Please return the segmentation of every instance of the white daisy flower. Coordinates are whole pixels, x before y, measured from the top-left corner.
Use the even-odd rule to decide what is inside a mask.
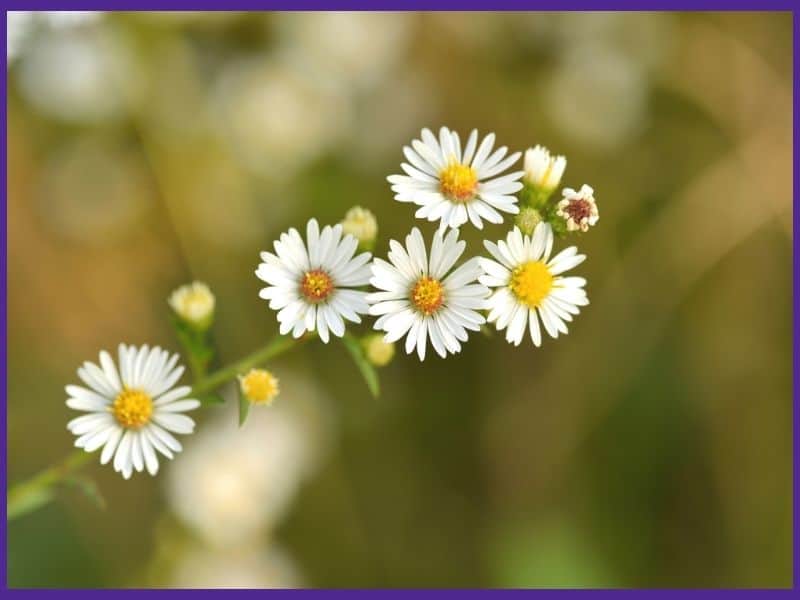
[[[99,355],[100,366],[87,361],[76,373],[87,386],[67,385],[65,389],[70,398],[65,402],[69,408],[90,413],[71,420],[66,426],[77,438],[74,445],[90,453],[102,447],[100,462],[104,465],[113,459],[113,468],[127,480],[135,470],[140,472],[145,469],[154,476],[160,468],[156,450],[170,459],[183,448],[173,434],[191,434],[194,428],[194,421],[181,413],[197,408],[200,404],[199,400],[187,398],[191,391],[189,386],[173,387],[184,372],[184,366],[176,366],[178,356],[158,347],[120,345],[118,351],[119,371],[108,352],[102,351]]]
[[[517,227],[507,235],[506,241],[500,241],[496,244],[484,240],[485,247],[496,260],[479,258],[480,265],[486,273],[478,279],[482,284],[495,289],[487,302],[489,310],[488,321],[495,323],[498,330],[506,329],[506,340],[516,345],[521,343],[527,324],[534,344],[538,347],[541,343],[540,319],[547,333],[554,338],[568,332],[566,323],[580,312],[579,307],[589,304],[584,288],[586,280],[580,277],[562,277],[561,274],[583,262],[586,256],[577,253],[577,247],[571,246],[550,259],[553,242],[552,228],[547,223],[539,223],[532,236],[523,235]]]
[[[482,219],[494,224],[503,223],[501,212],[515,214],[519,211],[514,194],[524,187],[519,180],[525,172],[519,171],[497,176],[516,163],[521,154],[518,152],[506,157],[508,149],[504,146],[492,152],[495,139],[495,133],[488,134],[478,146],[478,130],[472,131],[462,152],[461,141],[457,133],[442,126],[438,140],[428,128],[422,129],[421,140],[413,140],[410,147],[402,148],[408,163],[400,164],[406,175],[392,175],[387,178],[398,202],[411,202],[420,206],[414,216],[432,221],[439,220],[442,228],[456,228],[470,220],[478,229],[482,229]]]
[[[416,348],[420,360],[424,360],[428,338],[434,349],[441,357],[461,351],[461,343],[468,340],[467,330],[477,331],[486,319],[477,311],[484,308],[489,289],[475,282],[482,272],[476,258],[469,260],[447,275],[464,251],[466,243],[458,240],[458,230],[452,230],[446,236],[441,229],[435,232],[429,258],[421,232],[415,227],[406,238],[406,248],[394,240],[390,241],[389,262],[376,258],[372,267],[373,276],[370,281],[379,291],[369,295],[370,314],[378,316],[374,329],[386,331],[384,340],[391,344],[406,335],[405,348],[407,354]]]
[[[308,331],[316,330],[324,343],[329,342],[329,332],[338,337],[343,336],[345,329],[344,319],[357,323],[361,322],[360,314],[366,314],[369,308],[366,298],[367,293],[349,288],[366,285],[370,278],[370,253],[362,253],[354,257],[359,241],[351,235],[343,235],[342,225],[326,226],[320,232],[317,220],[311,219],[307,225],[307,244],[295,228],[291,229],[274,242],[275,253],[261,252],[262,263],[256,269],[256,276],[268,284],[258,295],[269,302],[270,308],[278,311],[279,330],[282,336],[291,332],[296,339]]]
[[[585,183],[578,192],[569,187],[563,190],[563,199],[557,204],[557,215],[565,219],[568,231],[575,231],[579,230],[583,232],[588,231],[589,227],[595,225],[599,219],[599,213],[596,202],[593,196],[593,189]]]

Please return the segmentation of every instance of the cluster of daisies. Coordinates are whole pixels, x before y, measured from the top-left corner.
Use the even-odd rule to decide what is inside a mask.
[[[523,170],[507,172],[521,159],[521,152],[509,154],[506,146],[495,148],[495,134],[481,138],[473,130],[463,146],[458,133],[442,127],[437,138],[428,128],[404,150],[403,174],[387,177],[397,201],[417,205],[415,217],[440,224],[428,246],[420,229],[414,226],[402,242],[390,239],[386,259],[372,257],[378,227],[372,212],[356,206],[340,224],[321,227],[314,218],[307,222],[304,238],[294,227],[274,241],[274,252],[263,252],[255,275],[267,285],[258,293],[277,314],[280,334],[297,338],[314,331],[323,343],[345,335],[347,323],[360,323],[365,315],[375,316],[374,329],[382,333],[361,338],[366,358],[378,367],[392,359],[395,343],[403,342],[407,354],[414,352],[424,361],[429,344],[440,357],[459,352],[471,333],[491,322],[513,345],[519,345],[528,331],[533,344],[540,347],[544,333],[553,338],[568,332],[567,325],[588,301],[583,277],[564,275],[586,259],[573,245],[554,254],[554,238],[588,230],[599,218],[592,187],[564,188],[560,198],[554,195],[566,167],[566,160],[538,146],[525,152]],[[84,386],[67,385],[67,407],[86,413],[70,421],[67,428],[78,437],[74,445],[89,452],[100,450],[100,463],[109,463],[127,479],[135,471],[158,472],[160,455],[170,458],[182,448],[176,436],[193,432],[194,421],[184,413],[200,406],[190,387],[177,385],[183,371],[176,355],[156,347],[119,345],[117,362],[106,352],[100,352],[99,364],[87,362],[77,372]],[[211,325],[215,297],[203,283],[195,283],[177,290],[168,301],[177,315],[200,335]],[[459,238],[459,227],[469,224],[481,230],[485,223],[500,225],[510,215],[514,225],[502,241],[483,241],[487,256],[473,256],[461,261],[467,243]],[[278,392],[278,380],[268,372],[258,369],[239,376],[242,394],[255,404],[269,403]]]
[[[387,177],[397,201],[417,205],[415,217],[440,224],[429,245],[415,226],[402,242],[390,239],[386,260],[358,250],[374,245],[375,225],[366,226],[364,209],[337,225],[320,228],[314,218],[307,223],[305,239],[293,228],[274,242],[274,252],[262,252],[256,276],[267,284],[259,294],[277,314],[281,333],[298,337],[315,330],[323,342],[345,333],[345,322],[359,323],[366,313],[377,318],[373,328],[384,332],[383,342],[390,344],[403,340],[406,351],[424,360],[429,344],[440,357],[458,353],[472,331],[478,331],[487,321],[505,332],[507,341],[519,346],[528,331],[535,346],[542,345],[543,331],[553,339],[568,332],[567,325],[587,302],[584,278],[564,275],[586,259],[573,245],[553,255],[554,237],[576,231],[586,232],[600,217],[591,187],[584,185],[578,191],[565,187],[560,198],[552,198],[567,165],[564,156],[553,156],[540,145],[525,152],[524,170],[507,172],[522,156],[503,146],[496,149],[494,133],[480,140],[477,131],[472,131],[463,147],[458,133],[442,127],[437,138],[428,128],[402,150],[407,161],[400,164],[404,173]],[[502,241],[483,241],[489,256],[470,257],[459,264],[467,245],[459,237],[459,228],[468,223],[481,230],[485,223],[502,224],[505,214],[514,215],[515,226]]]

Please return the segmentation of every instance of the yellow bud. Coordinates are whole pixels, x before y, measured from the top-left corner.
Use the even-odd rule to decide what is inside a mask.
[[[262,369],[252,369],[245,375],[239,377],[241,391],[244,397],[252,404],[265,405],[269,405],[279,393],[279,380],[269,371]]]
[[[395,352],[395,348],[394,344],[385,342],[382,334],[371,334],[362,339],[362,343],[367,359],[374,365],[380,367],[387,365],[392,359]]]

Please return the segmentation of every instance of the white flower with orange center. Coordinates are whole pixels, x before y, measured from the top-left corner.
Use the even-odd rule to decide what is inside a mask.
[[[584,288],[586,280],[580,277],[564,277],[560,275],[585,261],[586,255],[578,254],[577,247],[571,246],[550,259],[553,243],[553,233],[549,224],[539,223],[532,236],[523,235],[518,228],[508,233],[505,241],[492,242],[484,241],[484,245],[495,260],[479,258],[480,265],[485,273],[478,279],[482,284],[495,289],[487,302],[489,310],[488,321],[495,323],[497,330],[506,330],[506,340],[515,345],[520,344],[528,327],[533,342],[538,348],[542,340],[540,320],[546,332],[553,338],[569,333],[566,323],[581,311],[579,307],[589,304]]]
[[[118,369],[108,352],[100,352],[98,365],[87,361],[76,373],[87,386],[67,385],[66,392],[70,398],[65,402],[69,408],[89,413],[69,421],[67,427],[77,438],[74,445],[90,453],[102,448],[100,463],[105,464],[113,460],[113,468],[127,479],[136,471],[140,472],[145,469],[153,476],[159,469],[158,452],[170,459],[183,448],[173,434],[191,434],[194,428],[194,421],[183,413],[197,408],[201,403],[188,397],[192,389],[188,386],[174,387],[184,370],[184,366],[176,366],[178,356],[158,347],[149,348],[146,344],[140,348],[120,344],[118,351]]]
[[[263,252],[255,275],[269,285],[260,290],[259,296],[268,301],[271,309],[278,311],[279,330],[282,335],[290,333],[296,338],[308,331],[317,331],[321,340],[327,344],[330,334],[341,338],[346,330],[344,320],[361,323],[360,315],[369,312],[365,292],[350,288],[366,285],[370,278],[370,253],[355,254],[359,241],[351,235],[343,235],[342,225],[326,226],[320,231],[317,221],[312,219],[307,223],[305,243],[295,228],[281,235],[279,241],[274,242],[275,253]]]
[[[472,131],[463,150],[458,133],[442,126],[438,140],[429,129],[422,129],[420,141],[416,139],[402,149],[408,162],[400,164],[405,174],[388,176],[397,201],[413,203],[421,207],[415,213],[416,217],[440,222],[442,228],[458,228],[469,220],[477,229],[482,229],[482,220],[497,224],[503,222],[502,212],[515,214],[519,211],[515,194],[524,186],[519,180],[525,172],[519,171],[499,176],[522,156],[519,152],[506,156],[508,149],[504,146],[493,151],[495,133],[485,136],[478,146],[478,130]]]
[[[486,320],[478,311],[484,309],[489,290],[476,282],[482,271],[476,259],[469,260],[451,272],[453,267],[464,251],[466,242],[458,240],[458,230],[452,230],[446,236],[441,228],[434,235],[429,257],[420,230],[415,227],[406,238],[405,248],[395,240],[390,241],[389,262],[376,258],[372,267],[373,276],[370,282],[378,291],[369,295],[370,314],[378,316],[374,328],[386,332],[384,340],[390,344],[405,336],[406,354],[416,350],[420,360],[424,360],[428,340],[441,357],[460,351],[462,343],[468,340],[468,330],[477,331]]]
[[[588,231],[589,227],[595,225],[599,219],[599,213],[596,202],[593,195],[593,188],[588,185],[584,184],[579,191],[569,188],[565,188],[562,193],[564,198],[557,203],[557,214],[565,219],[568,231],[575,231],[579,230],[583,232]]]

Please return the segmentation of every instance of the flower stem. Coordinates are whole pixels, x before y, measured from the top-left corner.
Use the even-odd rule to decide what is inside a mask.
[[[30,479],[15,485],[10,488],[7,495],[7,520],[12,520],[35,510],[45,505],[52,499],[54,487],[78,470],[89,461],[92,455],[78,448],[72,452],[62,461],[45,469]]]
[[[89,461],[93,455],[79,448],[71,453],[61,462],[47,468],[31,478],[10,487],[7,496],[7,520],[9,521],[41,508],[53,499],[55,486],[65,481]],[[296,340],[289,336],[278,335],[261,348],[233,363],[220,369],[198,381],[193,387],[193,395],[200,396],[212,391],[243,373],[274,358],[292,348],[295,344],[308,338],[309,336]]]
[[[285,336],[278,335],[261,348],[240,360],[220,369],[200,380],[192,387],[193,396],[199,396],[212,391],[243,373],[276,357],[293,347],[298,340]]]

